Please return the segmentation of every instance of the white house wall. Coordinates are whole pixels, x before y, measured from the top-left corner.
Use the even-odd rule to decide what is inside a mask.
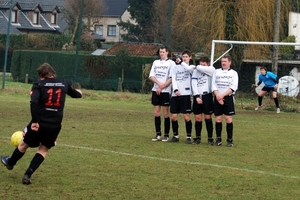
[[[300,43],[300,13],[290,12],[289,15],[289,34],[291,37],[293,34],[296,38],[296,43]],[[300,50],[300,46],[295,46],[295,50]]]
[[[129,10],[126,10],[121,17],[121,20],[124,22],[130,21],[129,22],[135,25],[137,24],[136,21],[131,19],[131,16],[129,12],[127,11]],[[120,32],[120,34],[125,34],[128,32],[121,29]]]
[[[105,42],[118,42],[122,41],[121,34],[125,34],[128,32],[121,29],[120,28],[117,24],[121,20],[127,22],[128,20],[132,23],[136,24],[136,22],[130,19],[130,13],[126,10],[123,14],[123,15],[119,17],[115,16],[109,17],[108,16],[96,18],[92,19],[92,24],[96,22],[97,25],[102,25],[103,27],[103,37],[105,40]],[[116,27],[116,36],[108,36],[108,26],[110,25],[115,25]],[[87,23],[87,19],[83,19],[84,22]],[[94,31],[94,27],[93,27],[90,29]]]

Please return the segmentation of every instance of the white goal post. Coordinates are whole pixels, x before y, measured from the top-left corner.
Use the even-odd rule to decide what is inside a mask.
[[[232,45],[247,45],[249,46],[254,45],[258,45],[253,48],[257,48],[257,46],[299,46],[300,48],[300,43],[288,42],[269,42],[247,41],[242,41],[220,40],[212,40],[211,57],[211,63],[214,64],[235,47]],[[297,68],[292,69],[289,74],[285,74],[285,76],[281,77],[278,84],[279,85],[278,90],[279,93],[285,96],[296,97],[298,96],[300,89],[300,67],[295,67]],[[270,57],[268,57],[266,61],[265,56],[264,59],[259,58],[255,58],[247,59],[246,60],[251,62],[255,61],[258,63],[269,63],[269,61]],[[283,63],[287,63],[292,65],[299,66],[300,64],[300,59],[295,59],[297,60],[283,60]],[[216,44],[229,45],[228,49],[225,47],[218,49],[216,48]],[[263,85],[261,85],[261,87],[257,87],[256,90],[256,94],[260,91]],[[215,56],[217,50],[222,50],[216,54],[219,56],[216,60],[214,60]],[[253,76],[253,81],[257,81],[257,77],[258,75],[256,71],[256,76],[255,79]],[[260,67],[258,66],[257,65],[256,70],[257,71]],[[260,52],[258,53],[264,53],[264,51]],[[296,48],[294,48],[295,52]],[[245,57],[245,52],[244,55]]]
[[[233,48],[233,44],[240,44],[257,45],[262,45],[279,46],[300,46],[300,43],[284,42],[266,42],[248,41],[239,41],[221,40],[212,40],[211,57],[211,63],[213,64],[223,57],[226,54]],[[215,47],[216,44],[230,44],[231,46],[228,50],[215,60],[214,61]]]

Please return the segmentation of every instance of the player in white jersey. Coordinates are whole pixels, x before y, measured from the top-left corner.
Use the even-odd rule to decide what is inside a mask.
[[[193,100],[193,112],[195,116],[195,128],[196,138],[194,138],[193,144],[200,144],[201,140],[202,122],[202,113],[204,116],[208,139],[208,144],[212,145],[214,144],[213,135],[213,126],[212,119],[211,115],[213,114],[213,98],[211,86],[212,76],[215,70],[214,66],[210,66],[210,61],[208,57],[200,57],[199,64],[193,72],[192,79],[192,87],[194,99]]]
[[[233,128],[232,115],[235,115],[234,96],[233,96],[238,88],[238,75],[236,71],[230,68],[231,64],[231,56],[226,55],[221,58],[221,62],[222,68],[216,69],[213,75],[212,80],[212,89],[215,95],[214,104],[215,123],[216,135],[216,139],[215,143],[218,147],[222,144],[222,140],[221,136],[222,130],[222,116],[224,113],[226,122],[227,140],[227,146],[232,148],[233,144]]]
[[[191,97],[192,93],[191,82],[191,77],[192,73],[195,68],[195,66],[189,64],[191,57],[191,51],[184,51],[182,54],[182,60],[179,58],[175,59],[177,64],[172,71],[172,88],[173,92],[172,92],[170,112],[171,112],[172,127],[174,136],[169,142],[179,142],[178,123],[178,114],[182,112],[185,121],[186,133],[187,138],[186,139],[186,144],[192,144],[191,136],[192,128],[192,123],[190,117],[190,113],[192,112],[191,105]]]
[[[175,62],[169,59],[168,58],[169,51],[168,51],[167,47],[162,46],[159,50],[160,59],[154,61],[150,71],[149,78],[154,84],[152,91],[152,97],[151,102],[154,106],[154,122],[155,126],[156,134],[152,141],[168,141],[169,139],[170,124],[169,109],[170,104],[171,84],[172,79],[171,76],[171,69],[175,66]],[[164,138],[162,138],[161,129],[161,108],[163,108],[164,126]]]

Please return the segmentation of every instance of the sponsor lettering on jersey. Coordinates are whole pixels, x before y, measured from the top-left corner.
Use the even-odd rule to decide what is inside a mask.
[[[45,86],[50,87],[63,87],[66,86],[62,83],[46,83]]]

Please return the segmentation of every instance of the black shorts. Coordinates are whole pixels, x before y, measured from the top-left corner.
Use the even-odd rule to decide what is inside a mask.
[[[263,86],[262,91],[267,91],[268,92],[272,91],[277,92],[277,89],[274,89],[274,87],[269,88],[271,87],[264,87]]]
[[[24,130],[24,135],[25,133],[24,139],[23,141],[31,147],[37,147],[41,144],[45,146],[49,149],[54,146],[55,146],[56,140],[61,129],[61,124],[49,124],[39,123],[39,130],[37,131],[33,131],[31,128],[31,123],[29,123],[27,127]]]
[[[185,113],[190,113],[192,112],[191,107],[191,97],[190,95],[187,95],[183,96],[172,96],[171,99],[170,113],[176,114],[178,113],[182,113],[187,114]]]
[[[193,112],[195,115],[200,114],[210,114],[210,116],[213,112],[214,105],[213,104],[213,98],[212,93],[208,93],[210,94],[202,95],[202,104],[198,104],[195,97],[194,96],[193,103]]]
[[[219,104],[219,103],[215,98],[214,101],[214,112],[215,116],[219,116],[223,114],[226,115],[230,116],[231,115],[235,115],[235,109],[234,100],[234,96],[227,96],[225,97],[224,98],[224,103],[223,105]]]
[[[152,96],[151,103],[155,106],[169,106],[170,104],[170,94],[168,93],[160,93],[160,95],[157,95],[156,92],[152,91]]]

